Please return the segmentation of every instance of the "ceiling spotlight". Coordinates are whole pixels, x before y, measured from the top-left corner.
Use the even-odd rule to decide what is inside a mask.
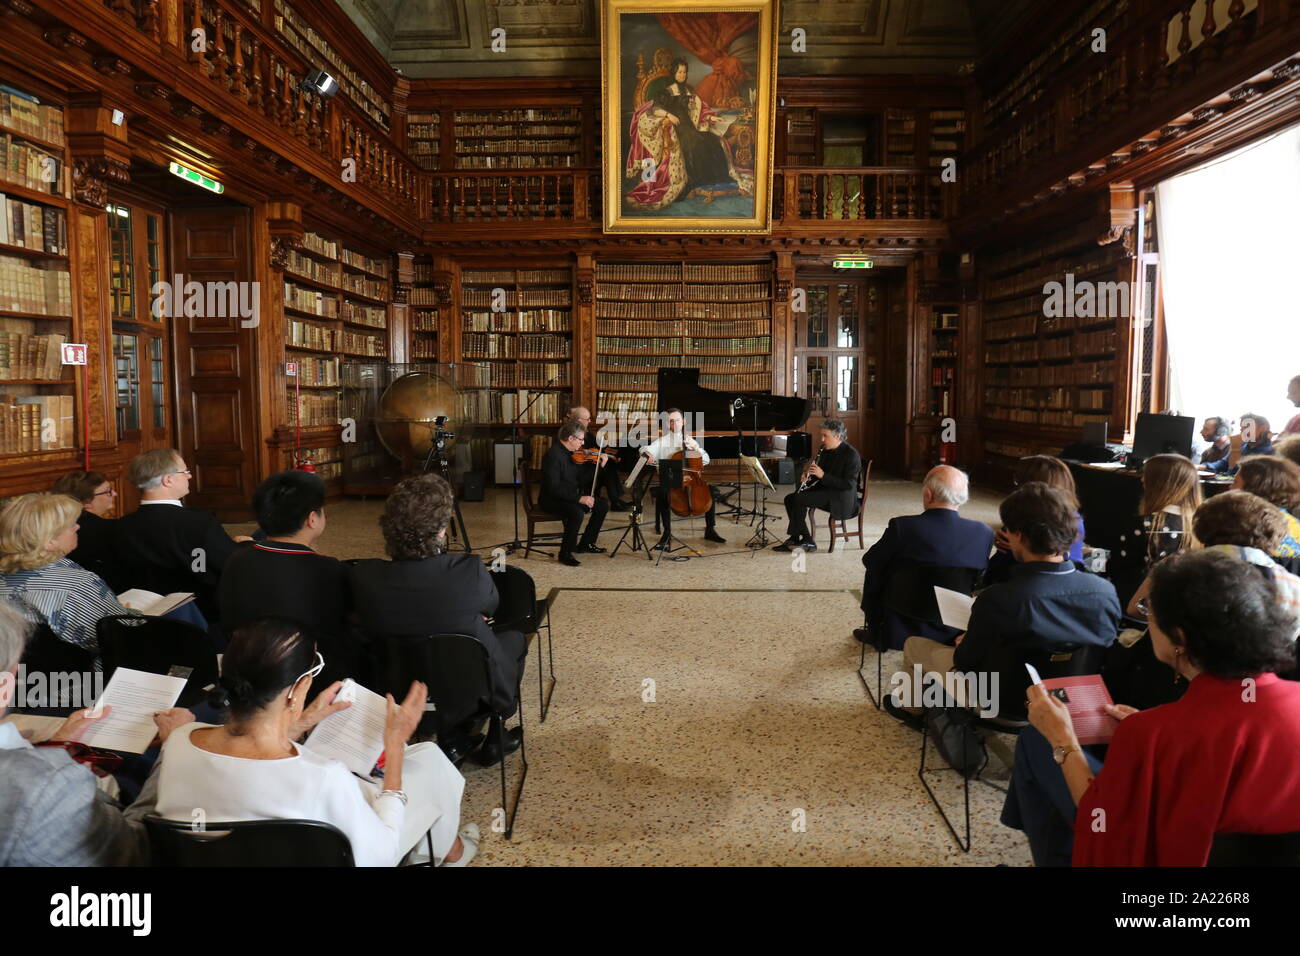
[[[309,92],[313,92],[325,97],[332,97],[338,92],[338,83],[331,75],[320,69],[307,73],[300,84],[300,89]]]

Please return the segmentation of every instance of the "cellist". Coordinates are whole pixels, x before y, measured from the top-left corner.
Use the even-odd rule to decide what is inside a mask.
[[[684,416],[679,408],[670,408],[660,415],[660,420],[665,421],[668,430],[642,449],[640,453],[646,457],[648,464],[654,466],[659,459],[669,459],[682,450],[701,455],[703,467],[710,463],[709,455],[697,441],[684,433]],[[663,550],[667,545],[671,532],[672,511],[668,499],[669,491],[660,482],[656,496],[656,516],[662,527],[663,535],[652,550]],[[709,510],[704,514],[706,526],[705,539],[717,543],[726,543],[716,530],[716,505],[710,500]]]

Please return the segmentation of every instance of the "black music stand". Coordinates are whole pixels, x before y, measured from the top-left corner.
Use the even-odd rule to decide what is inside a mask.
[[[655,464],[657,465],[660,485],[660,493],[666,502],[672,490],[683,488],[684,459],[658,459]],[[679,561],[688,560],[690,556],[701,556],[698,551],[669,531],[662,541],[663,547],[658,549],[660,553],[655,562],[656,568],[666,553],[671,555],[670,560]],[[679,555],[675,553],[682,550],[690,551],[692,555]],[[677,546],[673,547],[675,541]]]
[[[520,457],[514,460],[512,475],[512,508],[514,528],[514,536],[512,540],[502,544],[507,554],[511,554],[525,547],[525,543],[519,539],[519,509],[518,498],[521,482],[519,476],[519,466],[525,454],[521,450]],[[514,447],[520,447],[523,443],[519,440],[518,424],[541,396],[546,393],[538,389],[532,398],[511,422],[511,433],[510,444]],[[558,380],[558,374],[547,383],[548,388]]]
[[[632,552],[644,550],[648,561],[653,561],[652,553],[641,530],[641,522],[642,504],[645,492],[649,485],[648,468],[646,474],[638,477],[632,490],[632,503],[629,513],[629,522],[618,542],[611,551],[609,557],[613,559],[630,534],[633,538],[629,546]]]

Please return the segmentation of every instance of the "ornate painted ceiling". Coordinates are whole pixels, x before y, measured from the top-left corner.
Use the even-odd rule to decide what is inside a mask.
[[[410,77],[597,76],[600,67],[598,0],[338,0],[340,6],[394,66]],[[870,73],[953,73],[972,62],[1028,11],[1032,0],[783,0],[781,32],[788,36],[796,26],[806,29],[807,52],[781,57],[780,72],[786,75],[848,75]],[[506,51],[492,51],[492,36],[497,27],[505,28]]]

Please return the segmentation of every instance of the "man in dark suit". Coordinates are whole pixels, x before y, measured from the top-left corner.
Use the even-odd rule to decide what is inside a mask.
[[[959,510],[969,499],[969,482],[965,473],[951,466],[937,466],[925,476],[922,492],[923,513],[890,519],[883,536],[863,555],[864,575],[862,607],[868,621],[882,625],[890,647],[898,651],[909,637],[920,636],[949,644],[958,632],[941,624],[902,614],[884,607],[883,600],[893,574],[906,567],[953,568],[971,569],[971,583],[987,566],[994,540],[994,531],[984,523],[960,517]],[[854,632],[860,640],[867,640],[864,628]]]
[[[191,473],[175,449],[153,449],[136,456],[129,466],[128,477],[141,492],[141,507],[117,521],[113,536],[114,576],[133,588],[141,588],[163,594],[180,591],[196,593],[196,604],[210,623],[219,620],[217,589],[222,569],[239,541],[252,541],[246,535],[231,539],[212,513],[184,508],[182,501],[189,494]]]
[[[599,475],[595,464],[580,465],[582,487],[590,491],[595,487],[604,489],[609,501],[609,510],[619,512],[628,510],[631,504],[623,500],[618,463],[618,449],[607,445],[602,453],[605,457],[599,467]],[[584,429],[584,450],[595,451],[601,448],[596,432],[591,429],[592,413],[583,406],[571,406],[567,411],[567,420],[574,421]]]
[[[856,514],[859,504],[858,484],[862,469],[860,454],[846,441],[847,429],[843,422],[835,419],[826,419],[820,428],[821,446],[817,457],[806,468],[803,479],[810,487],[786,495],[784,501],[788,519],[787,540],[772,550],[790,552],[797,548],[815,552],[816,546],[806,526],[806,513],[810,507],[828,511],[835,519],[846,519]]]
[[[973,603],[967,630],[949,646],[922,636],[909,637],[904,646],[904,672],[910,676],[916,667],[943,680],[949,672],[994,675],[999,713],[1016,717],[1030,679],[1022,661],[1032,652],[1048,652],[1092,644],[1107,648],[1115,641],[1121,612],[1115,589],[1110,582],[1081,568],[1067,557],[1077,534],[1077,516],[1063,492],[1042,482],[1028,482],[1003,501],[1000,510],[1004,530],[1016,562],[1009,581],[987,587]],[[902,709],[890,694],[884,701],[885,710],[919,729],[919,717]]]
[[[297,622],[316,640],[326,665],[313,687],[320,690],[348,676],[366,685],[368,674],[365,647],[348,624],[349,600],[347,568],[336,558],[320,554],[313,548],[326,528],[324,482],[315,474],[294,470],[275,474],[259,484],[251,503],[266,540],[241,544],[225,563],[218,589],[220,617],[226,633],[262,617],[275,616]]]
[[[574,553],[603,553],[605,549],[595,544],[609,506],[605,501],[585,493],[586,489],[582,488],[580,468],[570,457],[584,446],[585,430],[577,422],[566,422],[558,431],[556,440],[545,454],[542,464],[543,479],[539,495],[539,505],[546,511],[564,519],[564,535],[559,557],[561,563],[571,566],[580,566],[580,562],[574,557]],[[583,518],[589,512],[591,516],[580,543],[577,537]]]

